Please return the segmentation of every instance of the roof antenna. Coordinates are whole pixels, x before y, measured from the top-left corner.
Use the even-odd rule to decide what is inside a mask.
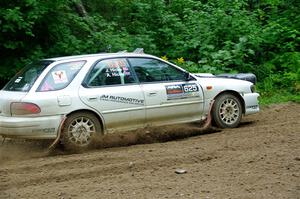
[[[137,48],[132,52],[135,53],[140,54],[144,54],[144,49],[142,48]]]

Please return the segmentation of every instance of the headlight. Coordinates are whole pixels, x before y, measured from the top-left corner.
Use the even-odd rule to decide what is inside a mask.
[[[251,85],[250,88],[250,89],[253,94],[256,90],[256,89],[255,85]]]

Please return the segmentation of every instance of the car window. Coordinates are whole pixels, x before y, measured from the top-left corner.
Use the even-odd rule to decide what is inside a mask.
[[[22,70],[15,75],[3,89],[3,90],[12,91],[20,91],[25,92],[29,91],[36,80],[45,68],[53,62],[54,61],[43,60],[42,61],[38,61],[31,64],[22,69]]]
[[[53,91],[62,89],[68,86],[72,81],[85,63],[87,61],[75,61],[71,62],[68,62],[59,64],[53,67],[48,73],[40,85],[37,91],[42,91],[40,92],[47,91]]]
[[[89,87],[95,87],[109,85],[119,85],[131,83],[136,83],[136,81],[129,65],[126,59],[110,59],[106,60],[103,60],[97,63],[93,68],[87,77],[85,81],[85,84]]]
[[[158,60],[149,58],[129,58],[129,61],[135,72],[140,82],[148,82],[169,81],[184,81],[185,79],[185,72],[182,71],[168,64]]]

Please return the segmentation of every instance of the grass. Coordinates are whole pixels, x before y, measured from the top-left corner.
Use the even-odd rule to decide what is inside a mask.
[[[280,90],[276,91],[278,92],[268,92],[258,91],[260,94],[261,95],[259,99],[260,105],[265,105],[281,103],[285,102],[289,102],[289,101],[293,102],[300,103],[300,94],[296,94],[290,93],[286,91]]]

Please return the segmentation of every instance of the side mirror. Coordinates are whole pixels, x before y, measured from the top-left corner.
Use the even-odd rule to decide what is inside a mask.
[[[192,75],[191,77],[190,73],[186,72],[184,76],[185,77],[185,81],[188,81],[193,80]]]

